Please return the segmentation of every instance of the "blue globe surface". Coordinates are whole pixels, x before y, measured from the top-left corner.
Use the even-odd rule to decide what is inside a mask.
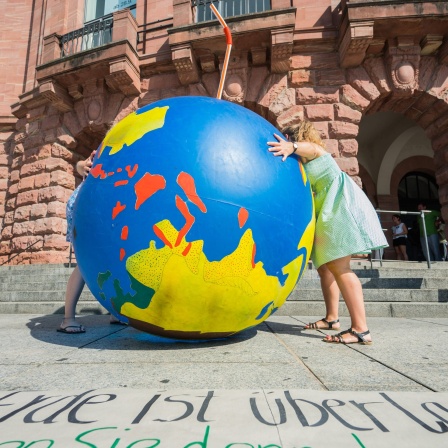
[[[282,305],[302,274],[309,257],[314,234],[313,202],[309,182],[300,164],[292,156],[283,162],[268,151],[267,141],[274,140],[273,134],[280,132],[257,114],[233,103],[205,97],[180,97],[162,100],[144,107],[119,122],[107,135],[97,152],[91,172],[80,190],[75,204],[74,247],[81,272],[94,296],[113,314],[126,317],[133,326],[150,333],[170,337],[192,339],[228,336],[260,323]]]

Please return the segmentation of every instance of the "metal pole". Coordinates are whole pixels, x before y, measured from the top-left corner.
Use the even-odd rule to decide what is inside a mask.
[[[214,5],[211,2],[210,7],[215,15],[222,26],[226,37],[226,51],[222,69],[219,86],[218,88],[217,99],[221,99],[222,94],[225,82],[232,46],[232,37],[231,32],[225,21],[220,14]]]
[[[431,269],[430,256],[428,243],[428,239],[426,233],[426,226],[424,218],[424,211],[422,210],[420,215],[422,220],[423,230],[423,234],[425,243],[426,251],[426,255],[428,267],[428,269]]]

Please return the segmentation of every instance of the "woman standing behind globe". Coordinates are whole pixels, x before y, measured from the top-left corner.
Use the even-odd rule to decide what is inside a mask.
[[[316,216],[316,227],[314,243],[311,256],[313,262],[319,273],[326,309],[326,316],[318,321],[306,325],[305,329],[320,330],[340,330],[338,314],[339,294],[341,292],[349,312],[351,320],[350,328],[335,335],[326,335],[324,342],[349,344],[353,343],[370,344],[372,340],[367,324],[362,288],[360,281],[350,267],[351,254],[366,252],[388,246],[373,206],[362,191],[346,173],[342,172],[330,154],[324,150],[322,141],[317,131],[310,122],[303,121],[297,126],[283,130],[288,141],[275,134],[276,142],[268,142],[269,150],[275,156],[280,156],[284,162],[287,157],[296,154],[300,157],[314,193]]]
[[[85,284],[84,280],[77,265],[72,272],[68,281],[66,289],[65,302],[65,312],[63,321],[57,331],[65,333],[74,334],[85,333],[85,328],[75,320],[76,307]],[[82,184],[82,182],[74,191],[67,202],[66,208],[67,230],[66,240],[73,244],[73,209],[75,201]],[[96,151],[93,151],[89,157],[83,161],[79,161],[76,165],[77,172],[85,179],[89,173],[93,163],[93,159]]]
[[[65,309],[64,318],[60,326],[56,331],[69,334],[76,334],[85,333],[85,329],[83,325],[79,324],[76,320],[76,307],[85,284],[85,282],[77,265],[72,272],[68,281],[66,289],[65,302]],[[75,201],[82,184],[82,182],[74,191],[67,202],[66,208],[67,230],[66,240],[73,244],[73,217],[73,210]],[[93,151],[89,157],[83,161],[79,161],[76,166],[77,172],[85,179],[90,171],[96,151]],[[122,323],[120,322],[111,316],[111,323]]]

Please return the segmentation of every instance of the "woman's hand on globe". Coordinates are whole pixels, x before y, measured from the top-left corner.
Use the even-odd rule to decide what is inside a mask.
[[[96,153],[95,149],[88,158],[83,161],[78,162],[76,167],[79,174],[83,176],[84,179],[89,173],[93,164],[93,159]]]
[[[292,142],[284,140],[278,135],[274,133],[274,137],[278,140],[275,142],[266,142],[270,146],[269,151],[275,156],[281,156],[284,162],[287,158],[287,157],[291,155],[295,152],[294,147]]]
[[[88,159],[86,159],[84,166],[84,176],[87,176],[89,173],[93,164],[93,160],[96,153],[96,150],[93,150],[91,154]]]

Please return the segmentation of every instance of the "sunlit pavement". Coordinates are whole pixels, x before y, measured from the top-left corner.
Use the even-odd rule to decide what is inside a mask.
[[[0,402],[0,446],[17,447],[151,447],[183,448],[270,447],[294,448],[303,447],[443,447],[448,446],[448,364],[447,347],[448,319],[369,318],[369,325],[375,342],[371,346],[327,344],[320,341],[326,332],[303,331],[303,324],[319,318],[284,316],[272,317],[258,327],[225,340],[196,343],[167,341],[125,326],[109,325],[109,316],[83,316],[79,319],[87,328],[86,334],[68,335],[55,332],[61,315],[1,315]],[[349,326],[348,318],[341,318],[341,329]]]

